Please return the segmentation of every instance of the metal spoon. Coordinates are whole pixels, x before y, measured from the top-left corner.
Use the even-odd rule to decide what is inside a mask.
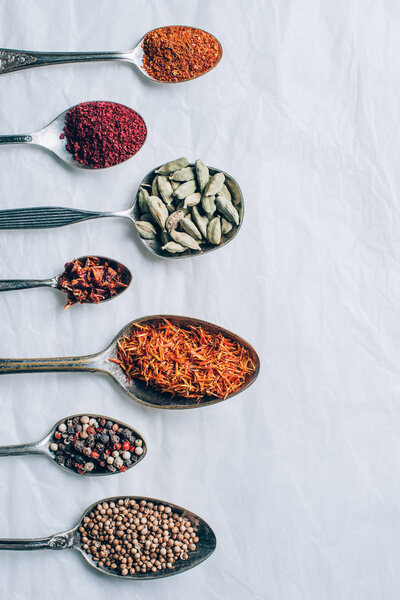
[[[68,471],[71,471],[81,476],[100,476],[118,474],[120,471],[114,473],[109,471],[99,472],[92,472],[78,473],[74,468],[59,464],[56,460],[55,453],[49,449],[50,442],[54,440],[54,434],[57,432],[59,425],[70,419],[83,416],[82,414],[69,416],[56,423],[49,433],[42,439],[37,442],[16,445],[4,446],[0,446],[0,457],[11,456],[16,456],[30,454],[41,454],[46,456],[52,460],[56,465]],[[107,420],[111,420],[116,423],[121,427],[129,429],[134,433],[136,437],[142,440],[143,453],[137,457],[136,462],[126,468],[127,470],[133,467],[144,458],[147,452],[147,446],[143,436],[130,426],[113,418],[106,417],[102,415],[97,415],[90,414],[89,417],[97,419],[104,418]]]
[[[138,200],[138,190],[133,206],[125,210],[109,212],[100,212],[49,206],[30,208],[6,209],[0,211],[0,229],[31,229],[54,228],[94,219],[110,217],[126,218],[134,225],[140,218],[140,212]],[[224,240],[217,246],[210,245],[203,247],[201,251],[193,250],[188,250],[180,254],[171,254],[166,251],[162,250],[162,243],[158,240],[146,240],[140,237],[135,227],[135,232],[145,247],[152,253],[162,258],[174,259],[190,257],[207,253],[218,249],[230,242],[237,234],[243,222],[244,206],[244,198],[239,185],[234,178],[227,173],[209,166],[210,175],[214,175],[217,171],[224,173],[227,186],[236,197],[237,207],[241,216],[239,225],[233,228],[229,233],[224,236]],[[148,188],[157,167],[145,176],[140,185]]]
[[[241,389],[230,395],[227,399],[232,397],[249,387],[256,380],[260,366],[260,360],[255,350],[248,342],[231,332],[208,322],[188,317],[168,315],[154,315],[136,319],[125,326],[117,335],[108,347],[104,350],[95,354],[83,356],[63,358],[29,359],[0,359],[0,374],[36,372],[65,371],[87,371],[105,373],[111,376],[132,399],[147,406],[165,409],[179,409],[200,407],[218,403],[224,400],[207,396],[198,401],[189,398],[174,396],[168,393],[162,393],[138,380],[133,380],[128,384],[124,373],[120,366],[109,360],[117,358],[117,343],[122,336],[130,334],[132,328],[135,324],[152,323],[158,323],[166,318],[173,324],[183,326],[195,325],[204,327],[215,334],[221,333],[238,342],[248,350],[250,357],[255,365],[255,370],[247,379]]]
[[[65,294],[64,290],[59,290],[58,283],[61,274],[50,279],[40,280],[0,280],[0,292],[5,291],[43,287],[49,287],[57,289]],[[115,295],[109,298],[101,300],[100,302],[105,302],[115,298],[128,288],[132,280],[132,275],[129,269],[121,263],[112,259],[106,257],[98,256],[95,257],[91,256],[91,258],[96,258],[100,259],[102,265],[106,262],[115,270],[122,273],[122,281],[126,286],[117,291]],[[77,259],[77,260],[85,262],[88,256],[84,256]]]
[[[24,144],[26,143],[45,148],[69,165],[77,168],[89,170],[98,170],[89,165],[83,164],[75,160],[72,154],[66,149],[66,139],[60,137],[63,133],[67,113],[74,107],[70,107],[57,116],[52,122],[40,130],[32,133],[19,135],[0,135],[0,145],[5,144]],[[107,168],[111,168],[116,165],[112,165],[109,167],[101,167],[102,169]],[[1,58],[1,50],[0,55]],[[0,72],[1,75],[1,67]]]
[[[44,549],[59,550],[70,548],[80,552],[90,566],[105,574],[123,579],[147,580],[164,578],[187,571],[203,562],[212,554],[216,547],[216,538],[212,529],[205,521],[195,514],[183,508],[168,502],[153,498],[133,496],[118,496],[103,499],[91,505],[83,514],[78,524],[70,530],[44,538],[30,539],[0,539],[0,550],[35,550]],[[80,538],[79,528],[84,518],[90,514],[99,503],[116,501],[125,498],[139,501],[144,500],[169,507],[177,514],[188,518],[198,529],[199,541],[195,550],[191,552],[186,560],[177,560],[173,568],[155,572],[137,573],[132,576],[123,576],[104,567],[99,567],[97,563],[83,550]]]
[[[176,82],[161,82],[149,75],[143,66],[143,51],[142,46],[145,36],[143,36],[133,50],[122,52],[91,52],[77,53],[65,52],[49,53],[12,49],[0,48],[0,75],[20,70],[42,66],[47,66],[65,63],[84,62],[93,62],[115,60],[121,60],[129,62],[135,66],[143,76],[157,83],[178,83]],[[215,64],[207,72],[213,69],[218,63],[222,56],[222,47],[219,41],[217,40],[219,48],[219,57]],[[193,79],[205,74],[204,73],[189,79]]]

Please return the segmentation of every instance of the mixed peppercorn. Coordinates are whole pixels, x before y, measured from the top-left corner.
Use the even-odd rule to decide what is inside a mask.
[[[133,430],[113,420],[102,417],[83,415],[69,418],[59,424],[49,443],[49,448],[57,463],[82,475],[90,473],[110,473],[123,472],[136,464],[144,455],[145,447],[143,439]]]

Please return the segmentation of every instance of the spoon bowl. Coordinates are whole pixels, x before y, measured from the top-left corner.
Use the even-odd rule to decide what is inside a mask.
[[[103,499],[91,505],[83,514],[78,524],[70,530],[45,538],[31,539],[0,539],[0,550],[32,550],[45,549],[60,550],[69,548],[79,551],[90,566],[104,574],[123,579],[146,580],[159,579],[182,573],[189,570],[203,562],[212,554],[216,547],[216,538],[212,529],[205,521],[195,514],[177,505],[154,498],[133,496],[118,496]],[[103,566],[99,566],[84,550],[79,530],[84,518],[88,516],[96,507],[99,503],[108,502],[115,502],[121,499],[126,500],[145,501],[168,506],[178,515],[186,517],[198,530],[199,541],[195,550],[190,552],[186,560],[179,559],[174,563],[173,568],[155,572],[137,573],[131,576],[123,576]]]
[[[182,409],[202,407],[218,403],[229,399],[248,388],[257,378],[260,367],[260,360],[254,348],[246,341],[230,331],[205,321],[189,317],[169,315],[154,315],[137,319],[127,324],[117,335],[106,349],[96,354],[69,358],[27,359],[0,359],[0,374],[15,373],[58,371],[83,371],[100,372],[110,375],[131,398],[139,403],[149,407],[164,409]],[[124,335],[128,335],[136,324],[156,324],[165,319],[169,320],[172,324],[180,326],[201,326],[215,334],[221,333],[231,339],[238,342],[248,351],[249,355],[255,366],[254,372],[248,375],[242,387],[224,399],[205,396],[199,400],[177,396],[156,390],[137,380],[132,380],[129,384],[121,367],[109,359],[117,359],[117,348],[118,342]]]

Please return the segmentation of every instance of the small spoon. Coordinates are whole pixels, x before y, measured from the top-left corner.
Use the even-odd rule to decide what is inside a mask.
[[[50,279],[40,280],[0,280],[0,292],[5,291],[43,287],[49,287],[57,289],[65,294],[65,291],[58,289],[58,282],[62,274],[61,274]],[[100,302],[105,302],[115,298],[128,288],[132,280],[132,275],[129,269],[121,263],[108,258],[99,256],[95,257],[91,257],[100,259],[102,265],[106,262],[115,270],[122,273],[122,281],[126,286],[117,291],[117,293],[112,297],[100,300]],[[77,260],[85,262],[88,256],[78,258]]]
[[[49,53],[12,49],[0,48],[0,75],[20,70],[42,66],[47,66],[65,63],[86,62],[93,62],[113,60],[121,60],[129,62],[135,66],[143,76],[157,83],[178,83],[176,82],[161,82],[149,75],[143,66],[143,44],[145,36],[143,36],[133,50],[122,52],[91,52],[77,53],[65,52]],[[190,79],[194,79],[212,70],[218,63],[222,56],[222,47],[219,41],[217,40],[219,48],[219,56],[217,61],[208,71]]]
[[[225,240],[216,246],[209,245],[199,251],[189,250],[181,254],[171,254],[166,251],[162,250],[162,244],[157,240],[146,240],[140,237],[134,224],[140,220],[140,211],[138,199],[139,190],[141,186],[148,187],[158,167],[148,173],[141,182],[133,206],[127,210],[108,212],[99,212],[51,206],[0,210],[0,230],[21,229],[33,229],[54,228],[94,219],[110,217],[127,218],[134,226],[135,232],[144,246],[152,253],[160,257],[169,259],[188,258],[217,250],[232,240],[237,234],[243,222],[244,200],[242,192],[239,185],[234,178],[227,173],[209,166],[210,175],[220,172],[224,173],[227,185],[237,199],[237,206],[241,216],[239,225],[233,228],[229,233],[224,236]]]
[[[28,539],[0,539],[0,550],[34,550],[45,549],[60,550],[70,548],[79,551],[85,559],[92,567],[105,574],[123,579],[147,580],[164,578],[187,571],[203,562],[212,554],[216,547],[216,538],[212,529],[205,521],[195,514],[179,506],[158,499],[143,497],[118,496],[103,499],[91,505],[83,514],[78,524],[70,530],[44,538]],[[176,513],[189,519],[198,529],[199,541],[195,550],[190,553],[188,559],[176,561],[172,568],[156,572],[136,573],[132,576],[123,576],[104,567],[100,567],[83,549],[79,529],[84,518],[90,514],[99,503],[116,501],[124,498],[134,499],[138,502],[144,500],[169,507]]]
[[[92,166],[78,162],[74,158],[73,154],[68,151],[66,147],[66,138],[62,137],[65,124],[65,118],[67,114],[73,107],[70,107],[57,116],[52,122],[40,130],[29,134],[13,135],[0,135],[0,145],[5,144],[23,144],[28,143],[36,146],[40,146],[48,150],[70,166],[82,169],[91,170],[99,170],[99,168],[94,169]],[[110,168],[115,165],[108,166],[101,169]]]
[[[70,471],[81,476],[100,476],[117,474],[121,471],[111,472],[106,470],[103,472],[92,472],[78,473],[74,468],[59,464],[56,460],[55,453],[49,449],[49,445],[54,438],[54,434],[58,431],[58,427],[67,420],[84,415],[73,415],[63,419],[56,423],[49,433],[42,439],[37,442],[16,445],[4,446],[0,446],[0,457],[11,456],[16,456],[30,454],[41,454],[46,456],[52,460],[55,464],[65,470]],[[140,434],[129,425],[102,415],[91,415],[90,416],[96,419],[103,418],[107,420],[111,420],[116,423],[121,427],[126,428],[132,431],[136,437],[142,440],[143,453],[137,457],[136,462],[126,468],[126,470],[130,469],[140,462],[145,456],[147,452],[147,448],[146,443],[142,435]]]
[[[169,409],[178,409],[202,407],[218,403],[234,396],[249,387],[257,378],[260,366],[259,358],[253,347],[243,339],[231,332],[208,322],[193,318],[168,315],[155,315],[140,318],[127,324],[117,335],[106,349],[95,354],[83,356],[63,358],[29,359],[0,359],[0,374],[36,372],[67,371],[87,371],[105,373],[111,376],[131,398],[142,404],[156,408]],[[221,333],[238,342],[246,348],[255,366],[255,371],[249,375],[241,388],[224,399],[205,396],[199,401],[184,397],[174,396],[168,393],[162,393],[138,380],[132,380],[129,384],[120,366],[109,360],[117,358],[117,344],[121,337],[129,335],[134,325],[148,323],[156,324],[167,318],[172,324],[180,326],[202,326],[216,334]]]

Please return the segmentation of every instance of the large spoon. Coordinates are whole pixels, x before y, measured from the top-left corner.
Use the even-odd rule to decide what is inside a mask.
[[[163,83],[149,75],[143,66],[143,44],[145,36],[143,36],[133,50],[122,52],[85,52],[81,53],[73,52],[64,52],[50,53],[11,49],[0,48],[0,75],[34,67],[47,66],[66,63],[85,62],[93,62],[115,60],[119,60],[126,61],[134,65],[144,77],[158,83]],[[207,72],[213,69],[218,63],[222,56],[222,46],[217,39],[219,50],[219,56],[215,63]],[[189,77],[190,80],[197,77]],[[203,72],[200,76],[206,74]],[[165,82],[168,83],[176,83],[174,82]]]
[[[168,393],[158,391],[138,380],[133,380],[128,384],[125,374],[119,365],[109,360],[117,358],[117,344],[121,337],[129,335],[133,327],[138,324],[151,323],[156,324],[165,319],[169,320],[172,324],[186,327],[191,325],[200,326],[215,334],[221,333],[229,338],[240,343],[248,351],[249,355],[255,366],[254,372],[248,376],[241,389],[230,395],[225,400],[234,396],[249,387],[255,380],[258,374],[260,366],[259,358],[255,350],[248,342],[231,332],[208,322],[188,317],[167,315],[156,315],[139,318],[127,324],[117,335],[106,349],[95,354],[83,356],[63,358],[7,359],[0,359],[0,374],[36,372],[67,371],[87,371],[105,373],[111,376],[131,398],[144,405],[164,409],[180,409],[211,405],[223,401],[223,399],[205,396],[199,401],[189,398],[174,396]]]
[[[81,418],[83,415],[73,415],[65,418],[56,423],[49,433],[42,439],[37,442],[16,445],[0,446],[0,457],[25,455],[28,454],[41,454],[51,459],[57,466],[77,474],[87,476],[99,476],[116,474],[122,471],[117,470],[114,472],[107,470],[96,470],[96,465],[93,471],[86,470],[82,472],[77,471],[73,466],[70,467],[57,461],[56,452],[51,449],[51,444],[57,442],[55,434],[59,432],[59,427],[67,421],[72,420],[77,417]],[[135,459],[130,466],[127,465],[123,472],[133,467],[145,457],[147,450],[146,444],[142,436],[129,425],[102,415],[97,415],[90,414],[89,417],[97,420],[103,418],[107,421],[110,420],[121,428],[128,429],[132,432],[136,439],[142,440],[141,448],[144,450],[140,455],[135,455]],[[88,462],[92,459],[86,456]]]
[[[66,290],[59,286],[60,279],[64,273],[61,274],[49,279],[39,280],[28,280],[24,279],[10,280],[0,280],[0,292],[41,287],[47,287],[54,288],[65,293]],[[126,287],[122,287],[116,291],[115,295],[108,298],[101,299],[99,302],[105,302],[115,298],[128,288],[132,280],[132,274],[128,268],[121,263],[112,259],[100,256],[86,256],[75,259],[84,263],[89,258],[99,259],[101,265],[107,262],[109,266],[121,275],[121,282]]]
[[[64,134],[65,118],[67,114],[73,106],[64,111],[45,127],[38,131],[26,134],[14,135],[0,135],[0,145],[5,144],[30,144],[36,146],[40,146],[48,150],[70,166],[82,169],[91,170],[98,170],[98,168],[94,169],[91,165],[84,164],[74,159],[74,155],[66,149],[66,140]],[[109,168],[114,165],[107,167],[101,167],[102,169]]]
[[[107,212],[89,211],[69,208],[48,206],[43,207],[8,209],[0,210],[0,230],[25,229],[40,229],[60,227],[98,218],[115,217],[128,219],[133,225],[140,220],[141,213],[138,200],[139,189],[133,206],[126,210]],[[205,245],[200,251],[194,250],[188,250],[181,254],[171,254],[162,249],[162,244],[158,239],[148,240],[140,237],[135,227],[135,231],[143,245],[152,253],[162,258],[169,258],[173,259],[191,257],[204,254],[218,249],[230,242],[237,234],[242,224],[244,208],[244,198],[239,185],[234,178],[227,173],[209,166],[210,175],[220,172],[224,173],[227,186],[236,198],[236,204],[241,216],[239,225],[232,228],[230,232],[225,235],[223,241],[218,245]],[[140,185],[150,190],[150,184],[157,168],[147,173]]]
[[[195,514],[179,506],[158,499],[143,497],[118,496],[101,500],[91,505],[83,514],[78,524],[70,530],[44,538],[30,539],[0,539],[0,550],[34,550],[45,549],[58,550],[69,548],[79,551],[86,560],[92,567],[105,574],[126,579],[148,580],[162,578],[188,571],[208,558],[216,548],[216,538],[214,532],[206,522]],[[99,566],[84,550],[79,530],[84,518],[88,516],[99,503],[108,502],[115,502],[121,499],[133,499],[139,502],[143,500],[170,507],[178,515],[188,518],[192,525],[197,526],[197,534],[199,541],[195,550],[191,552],[186,560],[178,559],[172,568],[167,568],[161,571],[153,572],[139,572],[132,576],[123,576],[103,566]]]

